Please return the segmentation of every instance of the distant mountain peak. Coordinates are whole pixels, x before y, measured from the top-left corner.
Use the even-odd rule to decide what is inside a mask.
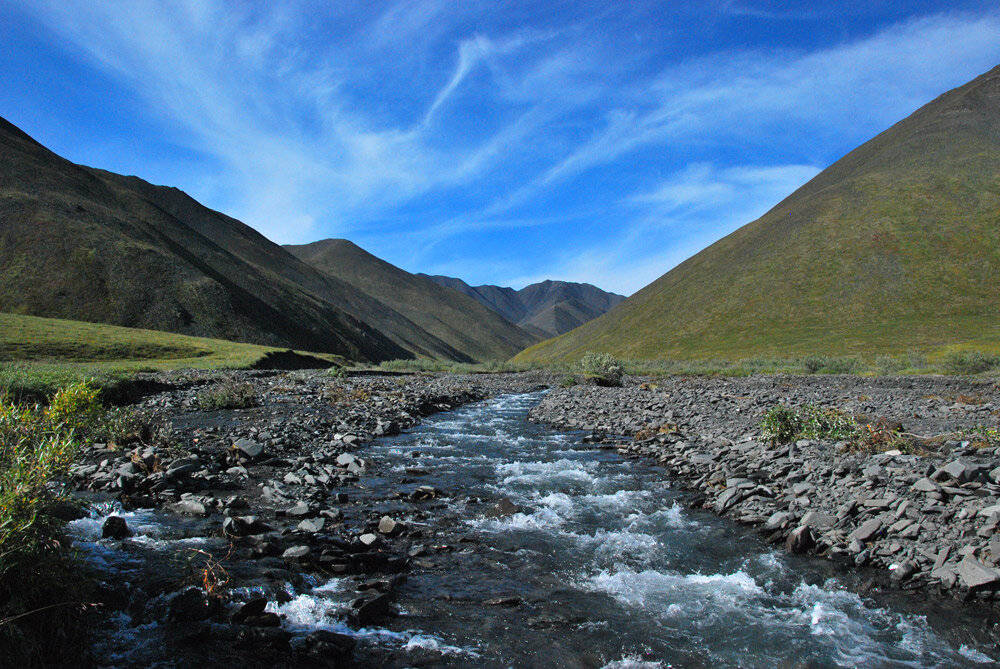
[[[492,285],[471,286],[464,281],[453,277],[422,275],[439,284],[462,292],[501,314],[505,318],[542,337],[553,337],[573,329],[605,313],[624,300],[624,296],[604,291],[590,284],[547,279],[527,286],[520,290]]]

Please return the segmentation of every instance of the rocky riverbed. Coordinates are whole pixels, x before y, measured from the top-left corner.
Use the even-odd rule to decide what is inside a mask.
[[[759,528],[772,543],[783,543],[791,552],[815,554],[845,565],[874,568],[873,574],[904,589],[930,589],[967,599],[995,599],[1000,586],[1000,450],[994,441],[979,439],[977,429],[999,427],[1000,387],[996,381],[937,377],[868,378],[851,376],[757,377],[733,379],[705,378],[628,379],[622,388],[578,386],[553,390],[530,414],[530,419],[567,429],[594,431],[593,439],[631,456],[650,458],[665,467],[673,484],[694,492],[691,504]],[[858,452],[846,441],[800,440],[779,446],[761,437],[760,422],[766,411],[779,404],[797,408],[807,404],[834,409],[873,425],[890,425],[904,437],[910,451]]]
[[[151,427],[137,445],[94,444],[72,469],[73,484],[92,505],[91,516],[71,522],[69,531],[102,572],[101,607],[94,620],[94,663],[121,666],[225,666],[236,649],[246,666],[335,665],[352,657],[354,637],[323,629],[296,639],[266,605],[289,600],[288,589],[335,575],[351,579],[358,592],[347,624],[361,630],[393,615],[392,595],[408,569],[410,543],[420,538],[421,531],[373,510],[374,501],[358,487],[371,464],[358,452],[372,439],[396,434],[428,415],[497,394],[532,391],[552,384],[548,374],[441,376],[360,376],[336,379],[320,372],[245,372],[225,375],[198,373],[156,379],[172,389],[152,395],[131,408]],[[205,410],[205,396],[217,383],[253,399],[251,408]],[[430,486],[392,495],[413,512],[446,494]]]
[[[438,640],[408,636],[394,623],[401,591],[415,614],[420,585],[483,537],[443,537],[469,521],[504,531],[558,521],[567,497],[560,491],[525,497],[519,504],[467,494],[460,471],[438,478],[451,447],[430,439],[442,453],[429,456],[423,437],[389,468],[383,448],[373,448],[428,416],[488,397],[553,388],[529,414],[532,420],[590,436],[584,440],[654,466],[640,465],[688,492],[688,503],[759,528],[767,539],[794,552],[820,555],[855,573],[869,573],[901,589],[929,589],[985,602],[989,618],[1000,580],[1000,453],[975,441],[973,427],[997,427],[1000,392],[995,382],[945,378],[776,377],[627,379],[623,388],[554,387],[556,378],[546,373],[330,377],[320,372],[191,373],[154,379],[157,392],[132,407],[150,426],[136,445],[95,444],[73,469],[73,484],[92,505],[91,516],[70,522],[69,532],[101,580],[101,607],[95,615],[91,664],[121,666],[223,666],[237,653],[247,666],[315,666],[373,662],[382,647],[355,649],[359,639],[392,633],[405,648],[395,666],[405,666],[419,649],[423,662],[443,661]],[[831,407],[848,414],[901,427],[915,452],[859,453],[843,442],[810,440],[775,446],[760,437],[761,416],[775,405]],[[554,484],[594,475],[582,461],[562,479],[554,466],[571,461],[503,464],[501,441],[492,445],[499,472],[516,483],[534,476],[509,476],[510,467],[539,467]],[[210,409],[204,398],[221,383],[253,398],[251,407]],[[330,606],[323,589],[332,582],[349,605],[332,613],[302,611],[303,606]],[[573,489],[582,502],[624,499],[631,491],[596,495]],[[300,619],[337,620],[336,624],[297,628],[287,618],[292,609]],[[521,459],[532,438],[516,437]],[[521,598],[492,598],[518,607]],[[465,457],[483,467],[474,448]],[[588,535],[568,533],[589,547]],[[593,536],[610,536],[611,524]],[[701,583],[697,574],[678,582]],[[489,479],[492,463],[477,477]],[[741,570],[725,578],[748,578]]]

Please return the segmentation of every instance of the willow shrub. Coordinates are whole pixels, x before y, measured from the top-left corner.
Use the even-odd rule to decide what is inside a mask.
[[[53,395],[47,407],[22,405],[5,396],[0,397],[0,667],[41,664],[56,658],[71,645],[70,640],[80,633],[75,621],[83,582],[73,574],[68,554],[59,538],[59,522],[49,512],[58,497],[57,479],[66,473],[78,450],[103,415],[97,389],[84,382],[68,385]]]

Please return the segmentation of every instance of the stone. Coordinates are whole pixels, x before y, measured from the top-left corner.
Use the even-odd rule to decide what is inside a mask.
[[[390,536],[395,536],[399,534],[403,531],[403,527],[401,523],[398,523],[388,516],[383,516],[380,520],[378,526],[378,531],[382,534]]]
[[[194,516],[208,516],[208,511],[203,503],[192,500],[183,500],[169,506],[170,509],[176,513]]]
[[[859,541],[866,542],[875,538],[882,531],[882,521],[876,518],[867,521],[857,528],[849,535],[849,539],[858,539]]]
[[[911,560],[904,560],[904,561],[895,566],[895,568],[890,567],[891,573],[891,579],[895,581],[903,581],[908,579],[917,571],[917,567]]]
[[[124,539],[128,537],[132,534],[124,518],[115,515],[107,517],[102,527],[102,538],[110,538],[118,540]]]
[[[337,466],[344,468],[348,467],[349,465],[358,461],[358,458],[352,454],[348,453],[342,453],[337,456],[336,461]]]
[[[809,550],[815,544],[812,532],[810,527],[806,525],[801,525],[791,532],[786,541],[786,550],[795,554],[803,553]]]
[[[282,557],[287,560],[299,560],[307,558],[311,553],[310,547],[305,545],[297,545],[299,546],[294,546],[287,549],[283,552]]]
[[[739,488],[728,488],[720,494],[716,500],[714,508],[716,513],[721,514],[739,502],[742,498],[742,492]]]
[[[262,456],[264,450],[263,445],[255,441],[246,438],[242,438],[233,443],[233,448],[241,452],[247,457],[252,460]]]
[[[989,567],[967,554],[958,565],[958,575],[962,583],[971,591],[994,590],[1000,585],[1000,571]]]
[[[257,535],[266,533],[272,530],[270,526],[263,522],[256,516],[232,516],[224,519],[223,524],[223,533],[229,536],[239,537]]]
[[[357,537],[360,543],[366,546],[371,546],[378,541],[378,536],[373,533],[365,533]]]
[[[304,652],[316,660],[320,666],[327,665],[332,662],[336,667],[351,661],[356,644],[356,640],[350,636],[326,630],[317,630],[307,635],[303,640],[302,645]]]
[[[371,599],[360,599],[355,601],[352,605],[353,610],[349,615],[350,619],[356,624],[363,626],[378,622],[394,614],[388,595],[384,594]]]
[[[323,517],[318,517],[316,518],[302,520],[297,526],[298,531],[309,533],[321,532],[325,525],[326,519]]]
[[[800,523],[815,529],[826,529],[832,527],[837,521],[836,516],[813,511],[809,511],[803,516]]]
[[[303,518],[312,514],[312,510],[308,504],[303,501],[299,501],[293,506],[285,511],[286,516]]]
[[[521,511],[520,507],[509,499],[504,497],[484,512],[484,516],[488,518],[499,518],[513,515]]]
[[[268,600],[263,597],[257,597],[246,602],[233,614],[231,620],[235,623],[242,623],[249,618],[262,615],[265,611]]]
[[[989,518],[995,514],[1000,515],[1000,504],[988,506],[978,511],[978,517]]]
[[[200,621],[208,619],[218,611],[221,605],[220,600],[214,597],[209,597],[200,587],[190,586],[170,596],[167,601],[167,607],[171,619],[181,621]]]
[[[941,492],[941,486],[934,480],[928,477],[924,477],[913,484],[912,489],[916,491],[928,493],[933,492]]]
[[[766,522],[763,528],[768,531],[773,531],[777,529],[781,529],[788,525],[794,518],[793,514],[788,512],[780,511],[771,515]]]

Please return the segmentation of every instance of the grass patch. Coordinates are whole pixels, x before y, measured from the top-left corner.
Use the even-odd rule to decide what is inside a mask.
[[[252,383],[242,382],[232,378],[228,378],[211,385],[199,392],[197,399],[199,406],[204,410],[240,409],[254,407],[257,403],[256,395]]]
[[[129,328],[93,323],[0,313],[0,391],[25,401],[40,402],[60,388],[84,380],[111,395],[137,373],[188,368],[213,369],[247,369],[271,353],[280,353],[286,349],[214,339],[194,337],[158,331]],[[343,358],[331,354],[308,354],[325,361],[343,363]]]
[[[65,474],[79,448],[88,440],[103,412],[98,397],[98,389],[85,383],[69,385],[53,395],[48,406],[18,404],[8,397],[0,397],[0,666],[33,666],[67,658],[74,644],[82,639],[78,613],[85,587],[59,537],[60,522],[50,512],[58,497],[55,479]]]
[[[740,359],[712,359],[626,360],[622,363],[626,373],[639,376],[713,375],[744,376],[755,374],[804,374],[904,375],[915,374],[990,374],[1000,370],[1000,356],[975,350],[961,350],[931,357],[917,352],[895,355],[880,354],[869,359],[861,356],[834,356],[810,355],[788,358],[758,356]],[[564,369],[564,365],[555,368]]]

